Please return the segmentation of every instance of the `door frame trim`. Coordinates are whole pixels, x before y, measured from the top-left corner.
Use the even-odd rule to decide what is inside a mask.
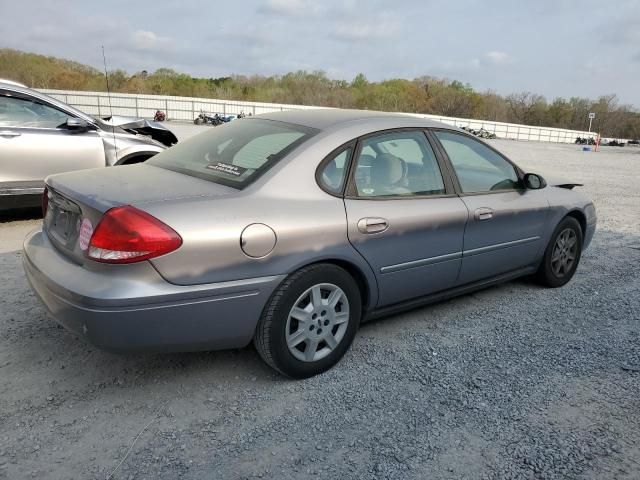
[[[385,266],[380,268],[380,273],[385,274],[392,273],[418,267],[430,265],[463,258],[490,252],[497,250],[534,242],[540,239],[540,235],[532,237],[494,244],[478,248],[431,257]]]
[[[464,250],[462,253],[462,258],[490,252],[504,248],[507,248],[520,245],[534,242],[540,239],[540,236],[531,237],[495,244],[468,250]]]
[[[424,266],[431,265],[448,261],[463,258],[463,252],[453,252],[453,253],[432,257],[425,258],[416,260],[382,267],[379,271],[383,274],[392,273],[409,269]]]

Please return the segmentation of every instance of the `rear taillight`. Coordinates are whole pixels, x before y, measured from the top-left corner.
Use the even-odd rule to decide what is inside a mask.
[[[162,222],[149,214],[131,206],[124,206],[109,209],[101,219],[91,237],[88,248],[88,257],[99,262],[120,264],[137,262],[160,256],[173,251],[181,246],[182,240],[178,233]]]
[[[43,193],[42,202],[42,211],[43,219],[46,215],[48,206],[48,189],[46,186]]]

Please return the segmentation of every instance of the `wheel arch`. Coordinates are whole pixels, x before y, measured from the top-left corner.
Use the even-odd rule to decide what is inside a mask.
[[[567,217],[572,217],[576,219],[579,223],[580,224],[583,238],[585,237],[586,233],[587,226],[587,222],[585,214],[581,211],[577,209],[576,209],[569,211],[566,216]]]
[[[322,264],[328,264],[337,266],[349,273],[356,283],[361,294],[362,308],[363,318],[365,318],[367,313],[374,308],[377,301],[377,284],[372,271],[369,277],[365,272],[362,267],[358,265],[354,262],[347,259],[334,257],[329,257],[325,258],[320,258],[298,266],[288,276],[299,270],[313,265]]]
[[[119,160],[116,165],[129,165],[143,162],[154,156],[158,152],[137,152],[127,155]]]

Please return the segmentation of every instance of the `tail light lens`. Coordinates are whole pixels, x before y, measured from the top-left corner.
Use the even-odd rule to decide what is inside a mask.
[[[123,206],[109,209],[98,224],[91,238],[88,249],[88,257],[98,262],[120,264],[138,262],[163,255],[173,251],[180,247],[182,243],[182,239],[179,234],[158,219],[143,211],[131,206]]]
[[[47,212],[48,206],[48,189],[46,186],[43,193],[42,202],[42,214],[43,218],[45,217]]]

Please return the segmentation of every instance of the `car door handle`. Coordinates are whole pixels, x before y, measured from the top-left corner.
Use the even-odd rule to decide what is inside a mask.
[[[490,208],[486,207],[482,207],[475,210],[475,218],[478,220],[488,220],[492,218],[494,213],[494,211]]]
[[[366,217],[359,220],[357,224],[358,229],[361,233],[365,234],[369,234],[380,233],[388,229],[389,225],[388,221],[386,219],[377,217]]]
[[[21,133],[7,130],[2,130],[4,131],[0,131],[0,136],[5,137],[16,137],[21,135]]]

